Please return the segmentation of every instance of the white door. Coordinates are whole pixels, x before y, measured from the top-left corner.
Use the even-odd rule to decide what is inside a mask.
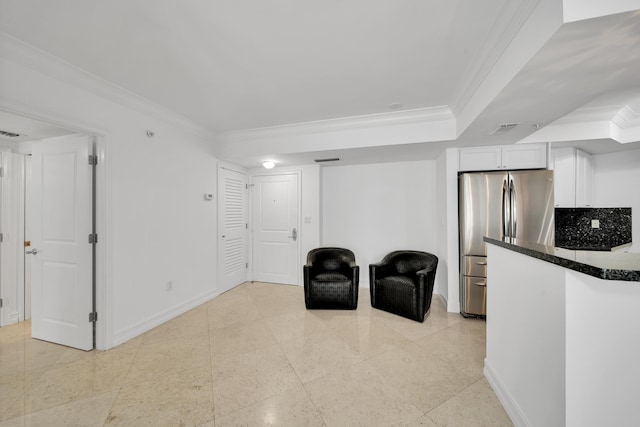
[[[2,280],[1,273],[4,267],[3,258],[4,253],[2,249],[2,245],[0,245],[0,299],[6,299],[7,290],[6,289],[6,283]],[[7,319],[7,312],[8,312],[6,308],[0,307],[0,327],[3,326],[10,324]],[[0,225],[2,224],[4,204],[2,200],[3,193],[2,189],[3,185],[3,181],[0,173]],[[3,165],[3,156],[0,151],[0,165]]]
[[[219,258],[219,286],[220,292],[224,292],[246,281],[247,261],[246,237],[247,233],[246,206],[247,192],[246,188],[247,180],[246,174],[220,166],[218,170],[219,244],[218,248]]]
[[[32,271],[32,337],[84,350],[93,349],[93,325],[89,318],[93,305],[93,281],[92,244],[88,241],[93,229],[93,209],[92,194],[93,182],[92,167],[88,161],[92,148],[91,138],[82,134],[51,139],[33,144],[32,159],[32,179],[31,248],[26,248],[31,257]]]
[[[297,284],[299,268],[299,248],[298,239],[299,215],[298,174],[284,174],[282,175],[256,176],[252,179],[253,184],[252,191],[253,267],[253,280],[257,281],[286,284]]]

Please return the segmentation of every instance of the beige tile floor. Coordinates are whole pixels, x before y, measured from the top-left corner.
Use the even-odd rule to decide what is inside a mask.
[[[361,289],[357,311],[307,311],[304,306],[302,287],[259,283],[246,283],[112,350],[85,352],[31,339],[29,322],[0,328],[0,426],[242,426],[246,425],[309,426],[508,426],[512,424],[482,374],[485,347],[485,322],[446,312],[440,301],[435,299],[429,318],[422,324],[371,308],[367,289]]]

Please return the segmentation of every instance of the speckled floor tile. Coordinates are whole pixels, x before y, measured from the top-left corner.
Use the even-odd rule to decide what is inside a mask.
[[[324,422],[319,412],[310,400],[302,386],[298,385],[282,393],[238,410],[216,418],[215,427],[238,426],[286,426],[297,427],[302,426],[315,427],[322,427]]]
[[[346,369],[352,365],[364,359],[357,353],[344,341],[338,338],[332,331],[327,332],[321,332],[307,336],[300,340],[293,340],[282,345],[282,348],[303,384],[320,377]]]
[[[212,372],[213,390],[216,415],[224,415],[279,394],[287,390],[300,385],[298,378],[281,349],[277,346],[266,349],[262,349],[244,353],[217,360],[212,362]]]
[[[136,354],[126,379],[126,384],[132,384],[176,373],[190,369],[208,369],[210,365],[210,350],[208,337],[205,333],[202,337],[189,337],[182,339],[174,339],[163,342],[159,342],[141,347]]]
[[[260,349],[272,347],[278,344],[265,321],[227,327],[218,329],[214,329],[209,332],[209,337],[212,360],[238,355]]]
[[[326,332],[328,328],[325,324],[312,313],[308,311],[302,312],[293,312],[267,318],[266,321],[276,340],[281,344],[295,340],[301,340],[308,336],[318,333]]]
[[[366,362],[353,365],[347,370],[338,374],[328,375],[310,382],[304,385],[312,400],[316,404],[328,426],[355,426],[392,425],[415,420],[424,415],[422,411],[408,400],[388,381],[376,373]]]
[[[0,328],[0,426],[94,426],[130,425],[219,427],[229,425],[283,425],[300,426],[385,425],[436,427],[467,425],[512,425],[482,373],[486,335],[484,321],[465,319],[456,313],[447,313],[441,301],[436,299],[424,324],[371,308],[367,288],[361,289],[358,310],[305,310],[303,287],[247,282],[180,316],[109,351],[84,352],[30,338],[30,322]]]
[[[406,398],[417,406],[423,411],[427,412],[438,406],[478,380],[475,376],[470,375],[435,356],[427,354],[418,346],[412,343],[396,350],[392,350],[367,360],[378,374],[388,379]]]
[[[213,410],[213,399],[210,374],[204,373],[199,369],[195,369],[158,378],[154,380],[127,385],[122,387],[112,407],[106,420],[105,426],[137,426],[141,425],[158,426],[194,426],[208,422],[214,419]]]
[[[32,413],[0,423],[0,427],[22,427],[31,426],[35,427],[39,426],[56,427],[99,427],[103,426],[108,415],[110,409],[118,393],[115,391],[83,399],[37,412]]]
[[[462,425],[469,427],[484,427],[489,425],[500,427],[509,427],[513,425],[497,398],[491,389],[480,381],[478,381],[427,414],[439,427],[456,427]]]
[[[486,345],[484,340],[473,334],[469,333],[468,328],[476,326],[462,325],[459,324],[452,327],[434,334],[429,335],[425,337],[415,341],[415,343],[425,350],[426,353],[431,354],[447,361],[468,374],[475,376],[477,380],[483,376],[484,359],[486,352]]]

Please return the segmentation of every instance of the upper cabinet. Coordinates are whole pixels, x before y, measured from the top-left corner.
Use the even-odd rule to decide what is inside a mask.
[[[459,171],[498,170],[533,169],[547,168],[547,147],[546,143],[540,143],[538,144],[526,144],[464,148],[459,149]]]
[[[589,207],[593,206],[593,169],[591,156],[585,152],[572,147],[563,147],[561,148],[552,148],[551,152],[552,166],[554,173],[554,179],[555,207],[573,208],[574,207]]]

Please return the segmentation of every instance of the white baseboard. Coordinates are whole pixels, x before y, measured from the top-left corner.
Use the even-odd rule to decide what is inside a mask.
[[[112,340],[113,347],[117,346],[150,330],[188,311],[204,303],[209,301],[219,295],[218,290],[207,292],[195,298],[183,303],[170,308],[156,315],[151,316],[145,319],[141,322],[135,325],[115,333]]]
[[[485,358],[483,372],[491,387],[513,423],[517,427],[531,427],[531,424],[509,391],[499,377],[492,368],[490,363]]]

